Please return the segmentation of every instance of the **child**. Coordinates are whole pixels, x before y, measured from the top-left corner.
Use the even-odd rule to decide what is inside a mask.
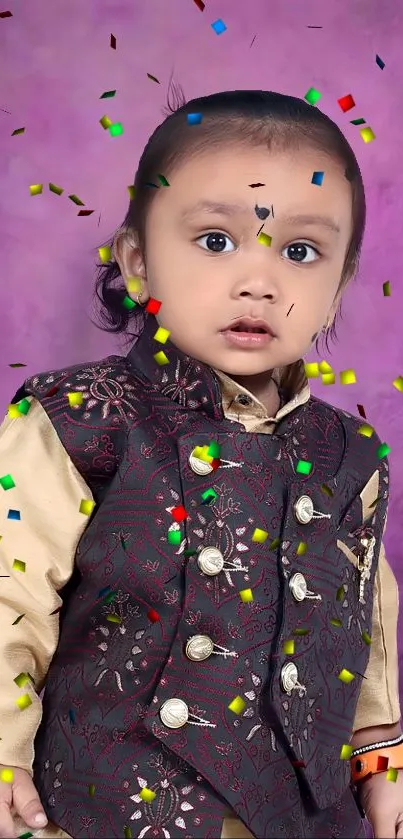
[[[364,190],[356,157],[337,126],[318,109],[296,98],[263,91],[230,91],[184,103],[155,130],[141,157],[128,213],[98,278],[97,293],[105,308],[107,329],[139,335],[127,357],[116,356],[28,378],[12,400],[0,437],[2,511],[1,666],[1,778],[0,837],[26,832],[43,837],[144,837],[157,839],[237,837],[363,837],[365,812],[379,838],[403,836],[403,771],[393,778],[386,768],[403,769],[397,665],[397,586],[382,547],[388,497],[388,467],[378,435],[359,419],[310,395],[303,360],[322,329],[331,330],[344,289],[356,271],[365,222]],[[38,696],[46,683],[42,709]]]

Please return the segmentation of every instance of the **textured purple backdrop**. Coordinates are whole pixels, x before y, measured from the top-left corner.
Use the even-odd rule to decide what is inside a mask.
[[[162,121],[169,75],[173,69],[188,98],[224,89],[266,88],[303,97],[311,85],[322,92],[319,107],[339,124],[356,152],[364,176],[368,202],[368,223],[360,274],[345,295],[343,321],[339,327],[339,340],[328,359],[336,372],[354,367],[357,384],[326,386],[314,380],[312,392],[354,413],[363,403],[368,419],[390,447],[392,486],[386,543],[387,555],[402,587],[403,569],[400,544],[403,509],[403,459],[401,443],[403,396],[391,383],[403,373],[402,302],[400,244],[403,203],[401,156],[403,120],[401,107],[403,12],[396,0],[327,0],[269,0],[210,0],[202,13],[194,0],[62,0],[4,0],[0,11],[9,9],[13,16],[0,18],[0,224],[3,268],[0,283],[0,399],[2,412],[25,377],[39,371],[91,360],[124,350],[115,338],[99,331],[90,323],[96,249],[123,220],[128,201],[127,185],[131,184],[140,154],[153,128]],[[373,142],[365,144],[351,119],[363,117],[377,136]],[[123,124],[124,135],[113,137],[98,124],[103,115]],[[336,100],[351,92],[356,108],[344,115]],[[78,218],[78,208],[67,196],[75,193],[94,214]],[[228,29],[218,36],[210,24],[221,17]],[[43,194],[31,197],[29,185],[44,183]],[[49,181],[66,190],[59,197],[48,190]],[[103,91],[117,89],[116,97],[100,101]],[[391,282],[391,297],[384,297],[382,285]],[[386,63],[383,71],[376,63],[376,53]],[[12,369],[10,363],[25,362],[26,368]],[[116,51],[110,48],[110,35],[116,36]],[[159,78],[160,84],[148,79],[147,72]],[[24,126],[25,133],[12,136],[12,132]]]

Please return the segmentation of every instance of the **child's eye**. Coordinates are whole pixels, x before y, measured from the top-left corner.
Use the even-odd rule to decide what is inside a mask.
[[[315,261],[320,255],[317,249],[312,246],[302,242],[296,242],[287,246],[282,252],[282,254],[288,251],[287,257],[292,261],[299,262],[304,264]]]
[[[215,231],[200,237],[196,241],[211,252],[223,253],[224,252],[230,252],[226,247],[226,242],[231,243],[233,246],[234,244],[231,239],[226,235],[221,232]],[[203,240],[205,240],[205,244],[202,244]]]

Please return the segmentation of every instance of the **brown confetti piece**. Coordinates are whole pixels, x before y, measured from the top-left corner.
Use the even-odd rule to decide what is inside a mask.
[[[70,200],[74,203],[79,206],[84,206],[84,204],[78,196],[74,194],[68,196]]]
[[[265,186],[265,184],[258,182],[259,183],[254,183],[249,185],[250,188],[256,188]]]
[[[4,18],[2,19],[8,18],[13,16],[12,12],[8,10],[9,11],[0,12],[0,18]]]
[[[110,36],[110,47],[115,50],[116,50],[116,38],[112,33]]]
[[[27,365],[23,363],[14,363],[7,365],[11,368],[15,368],[26,367]]]
[[[59,187],[52,183],[49,183],[49,190],[54,193],[60,196],[64,191],[64,189]]]
[[[147,72],[147,77],[151,80],[159,84],[160,84],[159,80],[154,76],[148,73]]]
[[[17,625],[25,616],[25,614],[21,614],[23,615],[18,616],[16,620],[12,623],[13,626]]]
[[[205,5],[203,1],[204,0],[194,0],[195,5],[201,10],[199,11],[204,11]]]
[[[77,215],[80,216],[89,216],[95,212],[92,210],[80,210]]]
[[[22,134],[25,132],[25,127],[21,127],[23,128],[16,129],[12,132],[11,136],[14,136]]]

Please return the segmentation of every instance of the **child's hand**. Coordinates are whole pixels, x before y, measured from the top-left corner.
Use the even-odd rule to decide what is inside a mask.
[[[403,839],[403,770],[398,770],[398,776],[395,782],[388,780],[385,773],[374,775],[362,783],[359,792],[360,801],[373,829],[375,839]]]
[[[36,790],[30,775],[27,771],[17,768],[0,765],[0,839],[15,839],[16,835],[14,828],[11,809],[12,805],[17,813],[30,828],[37,829],[46,825],[48,820],[44,812]],[[13,773],[12,780],[8,780],[7,771]]]

